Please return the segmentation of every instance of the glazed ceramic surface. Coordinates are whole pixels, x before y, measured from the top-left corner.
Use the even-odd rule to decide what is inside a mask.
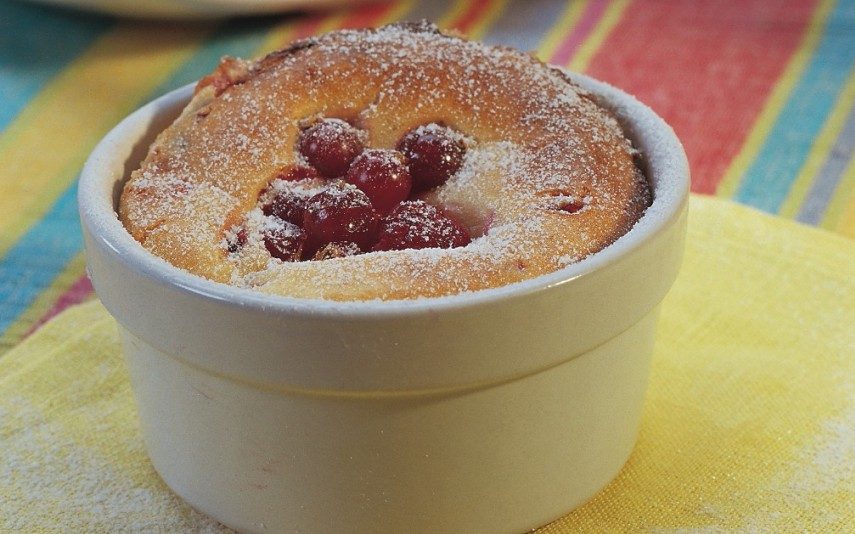
[[[672,130],[648,108],[614,88],[579,75],[571,75],[615,112],[640,152],[654,191],[654,203],[633,230],[605,250],[555,273],[505,287],[446,297],[409,301],[333,302],[272,296],[210,282],[181,271],[147,252],[126,233],[114,210],[123,181],[143,157],[152,139],[178,114],[193,90],[188,86],[152,102],[123,121],[95,149],[82,173],[79,196],[89,272],[99,297],[119,323],[148,451],[157,470],[172,489],[195,507],[230,526],[246,531],[362,532],[510,532],[527,530],[555,519],[588,499],[616,475],[631,451],[637,435],[659,304],[676,276],[683,247],[689,176],[685,155]]]

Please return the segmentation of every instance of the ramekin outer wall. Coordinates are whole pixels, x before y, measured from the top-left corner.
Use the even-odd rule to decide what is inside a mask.
[[[685,236],[688,171],[685,155],[669,127],[645,107],[619,91],[589,79],[573,75],[614,110],[642,153],[654,191],[654,205],[630,233],[597,255],[555,273],[510,286],[469,294],[404,302],[337,303],[276,297],[216,284],[182,272],[148,253],[125,232],[114,211],[120,184],[144,154],[152,138],[179,112],[191,89],[171,93],[131,115],[105,138],[90,158],[82,175],[79,197],[89,272],[100,298],[118,321],[148,453],[165,482],[191,505],[230,526],[247,532],[521,532],[545,523],[583,503],[615,476],[630,454],[637,435],[652,350],[658,305],[677,275]]]
[[[527,531],[557,518],[589,499],[619,472],[635,444],[648,376],[658,307],[628,329],[597,348],[547,370],[486,387],[418,395],[320,395],[269,390],[211,374],[158,351],[120,328],[147,449],[154,465],[168,485],[195,508],[242,532],[394,533],[514,533]]]
[[[678,272],[685,229],[688,169],[682,149],[670,128],[642,104],[610,87],[574,74],[577,79],[615,111],[645,156],[655,195],[653,210],[628,234],[598,254],[558,272],[509,286],[474,293],[413,301],[338,303],[263,295],[206,281],[177,269],[147,252],[125,232],[114,211],[119,184],[140,159],[151,140],[179,111],[191,93],[188,86],[150,103],[117,126],[96,148],[83,170],[80,189],[81,216],[90,277],[102,302],[122,326],[160,351],[212,372],[250,382],[311,391],[417,391],[453,388],[504,381],[556,365],[603,343],[633,325],[662,299]]]

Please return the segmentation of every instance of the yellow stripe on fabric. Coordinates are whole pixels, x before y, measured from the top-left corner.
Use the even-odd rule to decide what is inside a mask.
[[[0,356],[15,345],[25,336],[29,329],[51,309],[57,301],[85,272],[85,257],[81,251],[70,261],[63,270],[53,281],[50,286],[42,291],[37,298],[7,329],[0,338]]]
[[[397,2],[387,15],[383,17],[384,20],[383,24],[400,20],[406,17],[406,15],[412,11],[415,5],[416,0],[404,0]]]
[[[815,140],[803,166],[793,183],[787,197],[779,210],[780,215],[791,218],[796,216],[812,184],[834,146],[837,138],[845,126],[851,109],[855,103],[855,70],[854,68],[845,85],[843,90],[820,133]]]
[[[261,56],[278,49],[282,47],[293,40],[297,37],[297,30],[300,24],[305,22],[304,18],[303,20],[293,21],[279,25],[271,29],[262,44],[255,52],[254,56]],[[336,28],[340,25],[344,16],[341,12],[337,11],[332,14],[325,17],[319,26],[318,31],[312,33],[322,33]]]
[[[458,18],[468,10],[470,6],[475,0],[455,0],[455,1],[444,15],[438,19],[437,23],[436,23],[439,28],[446,29],[450,28]]]
[[[609,4],[600,19],[590,33],[582,43],[574,55],[570,62],[566,65],[568,69],[573,71],[582,72],[587,68],[594,55],[600,48],[605,40],[614,28],[620,21],[627,7],[630,3],[630,0],[618,0]]]
[[[84,454],[87,462],[93,462],[116,474],[122,473],[135,487],[155,489],[162,486],[150,466],[141,465],[124,451],[137,448],[139,426],[133,405],[124,401],[129,393],[126,368],[123,363],[112,317],[103,313],[92,313],[103,309],[99,302],[77,307],[62,315],[75,318],[72,324],[61,326],[54,322],[49,323],[36,335],[17,347],[32,347],[31,357],[22,362],[6,357],[0,359],[0,384],[15,391],[17,409],[10,411],[0,429],[0,442],[13,442],[15,436],[31,434],[32,448],[50,448],[51,443],[40,440],[39,427],[50,422],[50,431],[46,438],[61,438],[65,444],[64,449],[77,450],[76,458],[63,461],[72,469],[84,467],[78,464]],[[100,429],[120,424],[122,428],[109,440],[104,440]],[[80,388],[57,392],[56,385],[71,380]],[[5,486],[14,485],[17,473],[12,473],[11,480],[5,480]],[[56,450],[59,458],[72,451]],[[63,473],[56,473],[57,483],[64,479]],[[34,378],[35,369],[41,369]]]
[[[467,32],[468,38],[475,40],[482,39],[487,32],[501,15],[507,7],[508,0],[492,0],[489,6],[477,21],[471,26]]]
[[[4,505],[0,509],[0,532],[219,532],[225,529],[196,511],[172,493],[155,471],[147,455],[141,438],[139,421],[113,320],[98,301],[63,312],[61,321],[54,321],[16,348],[15,353],[0,359],[0,410],[3,414],[0,436],[7,476],[0,482]]]
[[[836,231],[855,240],[855,154],[853,154],[833,195],[832,200],[828,207],[821,223],[822,228]]]
[[[256,51],[254,56],[261,56],[282,47],[296,38],[300,37],[298,33],[299,26],[305,23],[305,19],[298,21],[294,21],[277,26],[270,31],[268,36]],[[352,13],[352,10],[337,10],[321,20],[317,27],[311,32],[314,36],[341,28]],[[377,26],[398,20],[412,10],[415,0],[402,0],[395,3],[384,16],[373,24]]]
[[[549,30],[539,46],[538,45],[537,54],[540,59],[547,62],[555,53],[563,41],[576,25],[584,12],[587,8],[590,0],[570,1],[566,8],[555,24]]]
[[[815,9],[807,30],[798,48],[788,63],[782,75],[775,85],[758,118],[739,152],[728,167],[716,190],[717,196],[732,197],[739,188],[739,184],[745,171],[756,157],[770,133],[777,119],[784,107],[791,93],[801,77],[820,41],[826,21],[834,5],[834,0],[822,0]]]
[[[214,28],[210,25],[179,26],[136,23],[123,24],[103,36],[43,89],[0,136],[0,214],[0,257],[36,221],[43,215],[73,180],[92,148],[100,138],[193,53]]]

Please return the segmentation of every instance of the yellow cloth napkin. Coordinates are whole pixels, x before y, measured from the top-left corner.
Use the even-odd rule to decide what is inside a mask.
[[[543,528],[543,532],[671,530],[698,528],[780,531],[841,531],[855,526],[855,242],[717,199],[692,197],[686,256],[682,272],[664,304],[639,444],[618,478],[580,509]],[[129,530],[220,530],[220,525],[185,506],[160,480],[145,457],[131,392],[112,320],[98,302],[69,309],[0,360],[0,530],[124,531]]]

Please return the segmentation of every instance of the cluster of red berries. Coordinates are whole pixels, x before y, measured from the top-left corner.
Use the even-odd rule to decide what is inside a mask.
[[[461,168],[465,147],[448,128],[435,124],[417,128],[404,135],[395,150],[365,148],[358,130],[343,120],[325,118],[301,132],[297,148],[309,166],[293,167],[277,176],[276,180],[294,181],[322,178],[330,180],[323,190],[311,196],[301,194],[299,189],[280,188],[274,195],[268,195],[261,207],[265,215],[273,217],[277,224],[268,225],[264,234],[265,247],[273,256],[286,261],[325,259],[375,251],[427,248],[449,248],[465,246],[472,240],[469,233],[462,225],[433,206],[420,200],[412,200],[412,196],[443,184]]]

